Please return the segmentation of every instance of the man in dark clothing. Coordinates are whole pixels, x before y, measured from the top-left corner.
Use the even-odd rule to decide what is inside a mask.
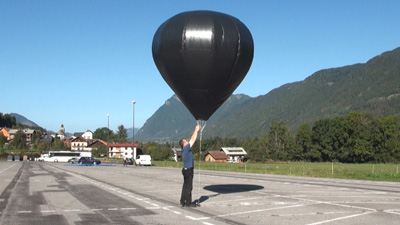
[[[193,154],[191,150],[191,148],[194,144],[197,138],[198,131],[200,130],[200,125],[197,125],[192,135],[190,140],[188,141],[185,139],[181,139],[179,143],[182,149],[183,166],[182,173],[184,180],[181,196],[180,202],[182,206],[190,207],[192,202],[193,177],[194,175],[194,161]]]

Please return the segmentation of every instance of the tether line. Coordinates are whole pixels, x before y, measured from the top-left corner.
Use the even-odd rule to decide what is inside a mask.
[[[206,121],[202,120],[197,120],[197,124],[200,125],[200,143],[199,148],[200,148],[199,152],[199,156],[198,177],[199,177],[198,180],[199,184],[198,185],[198,193],[197,193],[199,197],[198,197],[196,206],[200,206],[200,197],[201,199],[200,192],[201,178],[200,174],[201,164],[201,158],[202,152],[201,148],[202,140],[202,133],[206,125]]]

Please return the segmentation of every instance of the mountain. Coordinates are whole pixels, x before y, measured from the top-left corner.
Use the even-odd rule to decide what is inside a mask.
[[[133,135],[132,131],[134,129],[131,128],[127,128],[128,140],[132,141],[132,137]],[[135,128],[134,131],[135,129],[135,136],[139,130],[139,128]],[[135,138],[136,140],[136,137]]]
[[[23,116],[16,113],[10,113],[10,115],[16,118],[16,123],[19,124],[25,125],[31,127],[41,127],[32,121]]]
[[[218,136],[223,137],[235,137],[241,139],[248,137],[256,137],[268,131],[271,121],[284,121],[294,132],[303,123],[312,123],[320,119],[346,115],[352,111],[368,112],[376,116],[400,115],[400,47],[391,51],[385,52],[371,59],[366,63],[361,63],[342,67],[321,70],[313,74],[302,81],[287,84],[275,89],[264,95],[254,98],[244,95],[232,95],[216,112],[207,122],[206,128],[203,132],[204,137]],[[177,97],[173,96],[150,117],[134,138],[140,141],[176,142],[181,138],[189,138],[194,128],[194,119]]]
[[[135,137],[136,140],[143,141],[169,142],[177,141],[183,137],[189,138],[193,131],[196,123],[194,118],[175,94],[171,98],[166,101],[164,105],[159,108],[145,123],[143,127],[139,131]],[[252,98],[243,94],[231,96],[210,118],[207,122],[212,126],[213,122],[228,114],[234,108]]]

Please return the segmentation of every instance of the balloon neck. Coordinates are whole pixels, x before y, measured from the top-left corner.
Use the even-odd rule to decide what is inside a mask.
[[[197,124],[200,125],[200,131],[199,129],[200,133],[200,140],[202,140],[202,133],[206,125],[206,121],[204,120],[197,120]]]

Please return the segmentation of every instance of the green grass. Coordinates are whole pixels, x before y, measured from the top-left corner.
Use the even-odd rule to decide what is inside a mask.
[[[311,177],[332,178],[351,179],[364,180],[400,182],[399,164],[353,164],[331,163],[311,163],[293,162],[271,163],[246,163],[242,164],[232,163],[221,163],[203,162],[199,163],[202,170],[226,171],[250,173],[269,174],[301,176]],[[153,161],[152,164],[156,166],[182,168],[182,162],[160,161]],[[198,160],[195,164],[195,169],[198,169]]]

